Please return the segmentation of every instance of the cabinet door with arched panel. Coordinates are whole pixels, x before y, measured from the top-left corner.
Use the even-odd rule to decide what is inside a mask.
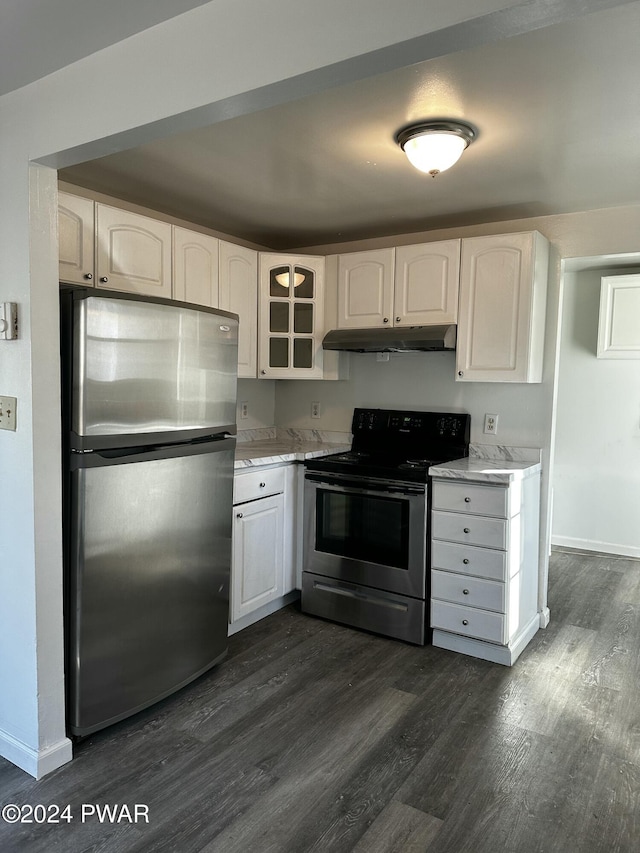
[[[219,245],[219,307],[237,314],[239,319],[238,358],[238,378],[257,378],[257,327],[258,255],[257,251],[220,240]]]
[[[172,294],[172,272],[171,268],[172,248],[172,229],[169,223],[98,203],[96,207],[97,265],[97,276],[96,287],[113,289],[171,298]]]
[[[59,263],[59,278],[61,282],[91,286],[94,284],[94,202],[90,199],[76,196],[60,191],[58,201]]]
[[[262,254],[260,258],[259,347],[259,376],[265,378],[294,378],[298,379],[323,378],[322,337],[324,333],[324,257]]]

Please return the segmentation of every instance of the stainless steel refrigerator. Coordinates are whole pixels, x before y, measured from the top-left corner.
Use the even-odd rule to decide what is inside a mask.
[[[118,721],[173,693],[224,658],[227,642],[237,371],[237,317],[233,314],[165,300],[91,289],[61,287],[61,334],[64,466],[63,479],[68,725],[69,734],[81,737]]]

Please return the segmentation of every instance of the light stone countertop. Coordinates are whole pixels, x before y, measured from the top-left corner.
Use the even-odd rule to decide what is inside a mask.
[[[236,471],[260,466],[299,461],[345,451],[350,449],[351,443],[333,443],[314,440],[301,441],[297,439],[279,437],[240,442],[236,445],[235,466]]]
[[[447,479],[466,480],[487,483],[507,484],[538,474],[541,470],[541,463],[537,462],[491,459],[483,459],[475,457],[468,457],[429,467],[429,474],[433,477]]]

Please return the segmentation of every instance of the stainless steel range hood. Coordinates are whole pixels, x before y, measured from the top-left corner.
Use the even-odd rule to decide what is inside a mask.
[[[333,330],[327,333],[323,340],[323,349],[330,350],[361,352],[406,352],[454,350],[456,342],[456,325],[440,325],[438,326],[422,326]]]

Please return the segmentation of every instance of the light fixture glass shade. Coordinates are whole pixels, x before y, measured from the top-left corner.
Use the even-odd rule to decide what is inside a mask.
[[[290,272],[280,273],[275,276],[275,280],[283,287],[290,287],[292,273]],[[293,284],[294,288],[299,286],[305,279],[304,275],[297,272],[293,274]]]
[[[414,167],[421,171],[434,176],[448,169],[458,161],[464,151],[476,135],[475,130],[468,125],[455,122],[426,122],[406,128],[396,134],[396,140]]]

